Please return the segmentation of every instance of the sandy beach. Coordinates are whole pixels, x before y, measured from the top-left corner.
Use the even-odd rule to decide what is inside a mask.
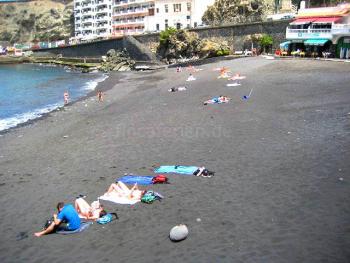
[[[198,66],[204,70],[194,74],[196,81],[186,82],[188,71],[177,73],[175,68],[150,72],[114,73],[97,88],[105,90],[105,101],[100,104],[95,96],[79,101],[36,122],[14,129],[0,136],[0,202],[1,206],[0,235],[0,262],[233,262],[350,262],[350,238],[349,234],[350,204],[350,63],[310,60],[269,60],[256,57],[224,61]],[[154,166],[171,164],[204,166],[216,172],[212,178],[169,174],[170,184],[147,187],[164,195],[164,200],[149,205],[141,203],[131,206],[104,202],[108,211],[118,213],[120,219],[106,225],[94,224],[83,233],[65,236],[54,234],[38,238],[33,236],[55,210],[58,200],[72,203],[77,195],[85,194],[90,203],[104,193],[110,184],[126,173],[153,175]],[[227,87],[228,80],[217,79],[218,73],[211,69],[224,66],[247,77],[238,87]],[[182,242],[172,243],[168,238],[170,229],[181,222],[189,227],[189,237]],[[228,104],[203,106],[203,101],[219,95],[226,95],[232,99]],[[169,93],[168,88],[186,85],[187,91]],[[241,98],[252,90],[251,96],[247,101]]]

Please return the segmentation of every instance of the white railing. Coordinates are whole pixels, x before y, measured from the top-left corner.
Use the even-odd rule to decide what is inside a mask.
[[[144,19],[132,19],[127,20],[124,20],[114,21],[114,24],[120,25],[121,24],[128,24],[143,23],[144,21]]]
[[[146,8],[141,8],[137,9],[131,10],[126,10],[114,11],[114,14],[112,15],[117,16],[128,14],[132,14],[143,13],[145,12],[146,14],[148,11],[148,9]]]
[[[154,2],[154,0],[153,1],[151,0],[124,0],[120,1],[116,1],[113,3],[117,6],[120,6],[132,4],[136,4],[141,3],[139,4],[150,2]]]
[[[332,28],[332,33],[335,34],[342,34],[349,35],[350,33],[350,24],[334,24]]]
[[[109,19],[109,18],[107,15],[105,16],[96,17],[96,21],[108,21]]]
[[[94,20],[91,16],[90,18],[83,19],[81,20],[81,24],[91,23],[95,21]]]
[[[318,39],[316,38],[328,39],[332,39],[333,35],[342,34],[346,35],[350,35],[350,24],[333,24],[331,29],[324,28],[324,29],[309,28],[307,29],[293,29],[287,28],[286,31],[286,38],[289,39],[306,39],[311,38]]]
[[[331,29],[315,29],[311,28],[307,29],[291,29],[287,28],[286,31],[286,38],[289,39],[311,39],[309,38],[318,39],[332,39],[332,36]]]

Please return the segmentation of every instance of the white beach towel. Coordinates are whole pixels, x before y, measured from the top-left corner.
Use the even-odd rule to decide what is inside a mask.
[[[229,87],[233,87],[242,85],[239,83],[230,83],[226,85]]]
[[[194,81],[197,79],[195,77],[191,76],[190,75],[186,81],[188,82],[190,81]]]
[[[137,203],[141,201],[139,200],[131,200],[125,197],[110,196],[104,195],[102,196],[100,196],[99,199],[102,200],[113,202],[119,204],[125,204],[132,205]]]

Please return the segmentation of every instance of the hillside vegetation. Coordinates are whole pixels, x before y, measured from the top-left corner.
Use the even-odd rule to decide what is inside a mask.
[[[38,0],[25,3],[18,3],[0,4],[0,40],[5,41],[10,41],[11,43],[20,42],[24,43],[34,41],[51,41],[69,38],[74,30],[73,2],[71,0],[67,1]]]

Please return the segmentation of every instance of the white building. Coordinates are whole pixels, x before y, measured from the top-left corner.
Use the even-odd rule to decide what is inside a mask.
[[[155,31],[164,30],[169,27],[173,27],[179,29],[195,27],[202,24],[202,17],[208,6],[213,4],[216,0],[159,0],[155,2],[155,15],[151,20],[148,26],[148,31]]]
[[[287,45],[291,49],[297,49],[316,52],[320,53],[324,51],[332,51],[336,57],[346,58],[350,58],[350,4],[341,4],[334,7],[300,9],[297,16],[297,19],[290,23],[286,30],[286,38],[288,41],[281,44]]]
[[[208,6],[213,4],[216,0],[74,0],[75,28],[75,38],[81,41],[102,38],[121,36],[127,34],[141,34],[147,32],[152,32],[166,29],[167,27],[184,28],[196,27],[202,24],[202,17]]]
[[[75,27],[75,38],[82,41],[94,39],[99,38],[106,38],[112,34],[112,10],[113,0],[75,0],[74,3]]]

